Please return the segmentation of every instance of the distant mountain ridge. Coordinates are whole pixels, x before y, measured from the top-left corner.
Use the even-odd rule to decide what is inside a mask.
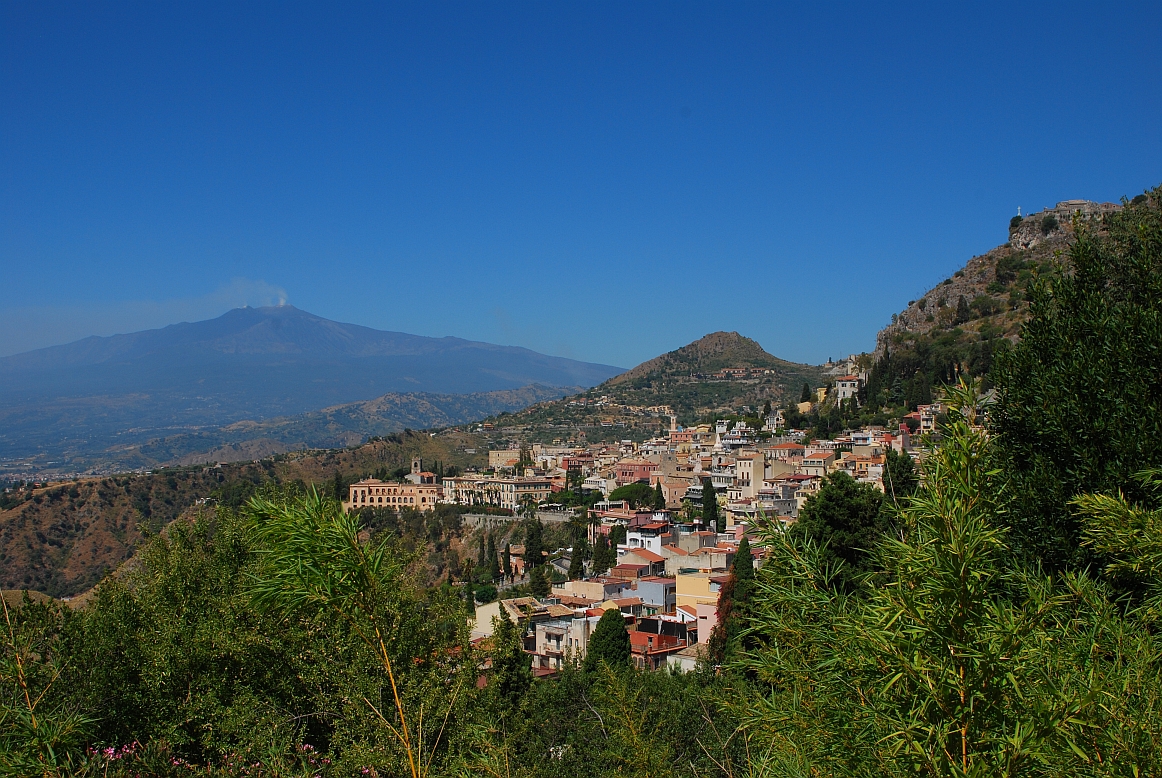
[[[141,444],[153,439],[248,420],[259,421],[397,394],[474,394],[530,387],[590,387],[622,372],[621,368],[544,355],[524,348],[496,345],[451,337],[435,338],[383,331],[328,320],[289,306],[235,309],[216,319],[109,337],[96,337],[0,359],[0,457],[7,471],[56,469],[83,471],[110,461],[110,447]]]
[[[530,385],[519,389],[467,394],[389,394],[368,401],[346,404],[311,412],[261,421],[243,420],[217,429],[182,433],[151,440],[142,444],[115,448],[112,452],[121,461],[136,467],[248,461],[291,451],[341,448],[360,444],[372,437],[380,437],[403,431],[450,427],[500,413],[517,411],[536,403],[558,398],[579,391],[582,387],[553,387]]]

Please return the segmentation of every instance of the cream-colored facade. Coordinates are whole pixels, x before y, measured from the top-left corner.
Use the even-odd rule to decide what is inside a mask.
[[[539,503],[547,499],[552,493],[552,481],[547,478],[497,478],[465,476],[445,478],[443,485],[444,502],[463,505],[486,505],[517,510],[528,502]]]
[[[346,512],[369,507],[380,508],[396,508],[410,507],[422,511],[431,511],[440,500],[442,489],[439,485],[387,482],[376,479],[364,479],[350,486],[348,498],[342,505]]]

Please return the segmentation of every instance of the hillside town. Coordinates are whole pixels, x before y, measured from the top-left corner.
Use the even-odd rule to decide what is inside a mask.
[[[765,556],[757,535],[759,525],[784,529],[795,523],[802,508],[831,474],[841,472],[884,493],[893,487],[885,481],[888,454],[922,457],[921,440],[935,431],[940,404],[928,404],[907,415],[894,430],[873,426],[848,431],[831,439],[808,439],[804,431],[785,428],[783,409],[770,410],[756,429],[742,419],[683,427],[671,413],[668,434],[640,442],[580,445],[515,444],[489,453],[487,469],[441,478],[413,458],[411,472],[398,482],[367,478],[350,485],[344,510],[409,507],[425,512],[445,503],[489,512],[493,519],[544,516],[559,522],[584,516],[589,549],[601,544],[616,552],[608,569],[597,570],[592,562],[571,566],[572,548],[544,557],[559,579],[547,597],[519,596],[478,605],[471,632],[475,641],[489,640],[497,617],[525,626],[524,646],[538,675],[552,675],[567,661],[582,659],[597,623],[605,611],[617,608],[625,618],[635,664],[642,669],[695,669],[717,624],[719,598],[744,536],[757,567]],[[853,402],[867,377],[852,363],[796,408],[802,414],[818,403]],[[506,549],[505,565],[514,583],[528,579],[530,563],[521,544]],[[616,498],[618,491],[637,483],[652,490],[651,504]],[[718,519],[714,527],[703,522],[707,486],[712,490]],[[564,506],[555,496],[568,492],[593,497],[584,506]]]

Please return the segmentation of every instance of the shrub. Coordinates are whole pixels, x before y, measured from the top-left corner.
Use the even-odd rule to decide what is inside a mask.
[[[1050,214],[1041,219],[1041,230],[1044,235],[1047,235],[1058,227],[1058,221],[1055,215]]]
[[[1020,226],[1023,221],[1023,216],[1017,215],[1011,218],[1009,225],[1009,230],[1011,234],[1014,231]]]

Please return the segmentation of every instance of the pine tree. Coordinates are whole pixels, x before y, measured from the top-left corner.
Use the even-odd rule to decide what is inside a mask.
[[[624,615],[616,608],[610,608],[604,612],[590,638],[583,666],[586,671],[595,670],[603,661],[612,668],[617,669],[630,666],[631,648],[629,635],[626,629]]]
[[[702,511],[703,524],[706,528],[720,533],[725,531],[725,523],[724,518],[719,512],[715,490],[709,478],[703,478]]]

